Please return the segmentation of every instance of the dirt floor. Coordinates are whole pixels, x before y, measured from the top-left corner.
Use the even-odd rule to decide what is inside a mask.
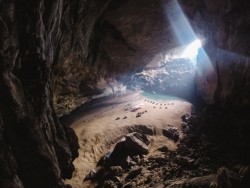
[[[75,131],[79,139],[80,148],[79,152],[79,156],[74,163],[76,169],[71,180],[67,180],[66,183],[71,184],[73,188],[91,187],[90,182],[83,182],[83,180],[88,173],[95,167],[101,156],[108,152],[120,138],[130,132],[142,132],[140,125],[144,125],[154,130],[154,134],[152,137],[152,143],[148,156],[152,155],[158,147],[166,146],[171,150],[175,150],[178,142],[176,143],[162,135],[162,128],[175,127],[180,131],[180,138],[183,138],[182,128],[180,127],[182,122],[181,117],[182,115],[191,113],[192,106],[189,102],[180,100],[154,100],[144,97],[138,92],[130,92],[114,96],[98,102],[98,106],[94,106],[74,122],[70,125]],[[142,115],[140,117],[136,117],[138,113]]]
[[[79,157],[74,161],[75,169],[72,179],[64,181],[74,188],[86,188],[90,187],[105,188],[144,188],[148,187],[157,188],[191,188],[198,187],[221,188],[250,188],[250,163],[249,116],[241,113],[226,113],[212,108],[204,109],[200,113],[190,114],[194,107],[188,101],[172,99],[158,100],[154,100],[147,98],[139,92],[128,92],[97,100],[87,105],[83,108],[77,110],[68,117],[63,119],[64,124],[71,126],[75,131],[79,139],[80,148],[79,153]],[[126,165],[120,163],[113,165],[106,163],[104,159],[111,160],[115,150],[124,138],[134,132],[147,136],[150,141],[147,154],[138,154],[129,156],[126,160]],[[163,135],[163,129],[168,129],[176,127],[180,139],[176,142],[168,138]],[[124,152],[116,153],[117,158],[122,158]],[[129,148],[135,146],[130,143]],[[108,151],[112,154],[107,155]]]

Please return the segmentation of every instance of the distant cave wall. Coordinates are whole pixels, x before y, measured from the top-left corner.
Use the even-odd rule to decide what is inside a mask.
[[[89,17],[81,16],[85,19],[78,19],[80,23],[75,23],[76,26],[64,35],[66,43],[63,43],[59,59],[59,63],[55,70],[54,88],[55,92],[54,99],[55,104],[61,104],[60,98],[72,95],[76,96],[81,93],[81,88],[90,89],[96,87],[103,78],[120,79],[128,77],[137,70],[141,69],[158,55],[165,52],[167,49],[177,46],[170,31],[170,27],[167,19],[165,10],[166,2],[159,0],[139,0],[135,1],[131,0],[126,0],[116,1],[100,1],[99,4],[102,4],[102,8],[96,9],[88,9],[88,12],[82,12]],[[64,20],[72,20],[65,17]],[[69,25],[73,23],[66,23]]]
[[[123,78],[127,79],[137,70],[142,70],[146,64],[150,62],[155,58],[176,47],[180,44],[170,24],[167,16],[168,6],[171,1],[153,0],[126,0],[116,1],[112,0],[100,1],[79,1],[75,0],[64,4],[62,20],[62,44],[57,55],[59,64],[56,64],[53,79],[54,103],[60,105],[61,99],[69,97],[73,99],[80,95],[98,92],[100,91],[94,88],[103,80],[110,77],[119,79]],[[249,27],[249,2],[246,0],[235,1],[237,0],[219,0],[215,2],[205,0],[193,1],[195,0],[187,1],[174,1],[179,2],[194,30],[197,35],[205,41],[204,48],[210,63],[205,62],[202,60],[198,61],[197,70],[197,86],[199,94],[207,104],[215,104],[222,107],[229,106],[241,106],[249,104],[249,79],[249,39],[248,35]]]
[[[250,29],[250,12],[248,11],[250,7],[250,2],[246,0],[227,0],[211,1],[207,0],[203,1],[198,1],[192,0],[187,2],[183,1],[180,1],[183,9],[187,16],[196,33],[204,39],[204,48],[211,62],[212,68],[201,60],[197,66],[199,74],[197,81],[199,91],[204,100],[209,104],[215,104],[221,107],[246,107],[250,105],[250,39],[249,35]]]
[[[74,169],[72,162],[78,156],[78,142],[75,133],[70,128],[64,127],[59,123],[55,114],[52,103],[51,76],[52,69],[61,39],[62,33],[61,27],[63,8],[63,0],[50,1],[36,0],[1,0],[0,3],[0,107],[0,187],[7,188],[40,188],[65,187],[62,179],[71,177]]]
[[[112,0],[105,0],[101,1],[95,0],[88,0],[84,1],[75,0],[66,2],[64,5],[62,19],[62,41],[59,52],[58,57],[58,63],[55,67],[53,75],[53,81],[54,101],[55,105],[61,97],[73,96],[75,97],[81,94],[81,85],[83,84],[93,86],[97,83],[99,78],[101,74],[101,68],[97,69],[100,73],[96,72],[98,65],[89,60],[89,56],[98,52],[98,48],[93,47],[93,43],[96,41],[93,32],[95,26],[97,21],[111,1]]]
[[[208,0],[204,0],[197,1],[193,0],[189,1],[182,1],[178,1],[187,17],[197,36],[204,39],[204,47],[205,53],[210,61],[209,63],[198,57],[197,74],[197,89],[199,94],[207,104],[214,104],[221,107],[247,107],[250,103],[250,68],[249,64],[250,48],[250,39],[249,35],[250,27],[250,14],[248,10],[250,7],[250,2],[246,0],[221,0],[214,2]],[[108,57],[113,69],[122,75],[129,75],[130,72],[142,68],[154,58],[158,53],[163,53],[180,45],[172,29],[167,16],[167,11],[169,11],[169,1],[154,1],[150,0],[142,1],[134,1],[124,0],[119,3],[113,1],[103,15],[101,21],[105,35],[101,36],[100,44],[98,49]]]

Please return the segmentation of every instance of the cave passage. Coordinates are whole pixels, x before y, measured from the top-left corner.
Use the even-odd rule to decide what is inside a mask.
[[[0,188],[148,188],[181,188],[207,187],[214,188],[250,188],[250,183],[250,13],[250,0],[187,0],[53,0],[0,0]]]

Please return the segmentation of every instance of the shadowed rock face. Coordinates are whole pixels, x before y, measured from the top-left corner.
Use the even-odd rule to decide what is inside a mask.
[[[233,0],[229,1],[220,0],[212,3],[209,1],[189,1],[186,3],[183,1],[182,7],[195,31],[199,35],[204,38],[206,42],[204,47],[211,62],[212,69],[201,59],[198,65],[198,73],[199,73],[197,81],[198,89],[204,100],[208,103],[214,103],[220,106],[227,107],[234,107],[247,106],[249,105],[250,83],[250,63],[249,59],[250,51],[250,39],[248,35],[250,28],[250,20],[248,8],[250,7],[250,2],[243,0],[237,1]]]
[[[173,33],[166,15],[166,9],[169,1],[153,0],[123,0],[119,1],[105,0],[100,1],[96,0],[57,0],[53,1],[43,0],[0,0],[0,146],[0,187],[26,187],[35,188],[64,187],[62,179],[71,177],[74,168],[72,162],[77,156],[78,145],[76,136],[70,128],[64,127],[58,122],[53,106],[52,97],[56,100],[62,96],[78,95],[81,88],[95,88],[101,79],[108,77],[106,83],[108,87],[113,78],[125,78],[151,61],[156,56],[179,45]],[[250,68],[249,64],[250,42],[249,32],[250,28],[250,12],[248,11],[250,4],[248,0],[238,0],[198,1],[192,0],[190,1],[183,1],[181,5],[196,33],[207,41],[204,47],[211,62],[210,65],[200,59],[198,63],[197,81],[198,91],[207,104],[215,104],[219,106],[243,107],[250,104]]]
[[[165,8],[166,4],[161,1],[143,0],[136,1],[128,0],[123,0],[118,2],[112,1],[97,21],[93,18],[99,16],[95,13],[87,23],[83,22],[83,26],[79,30],[75,37],[79,38],[73,47],[81,47],[75,50],[67,51],[70,47],[69,36],[63,44],[60,62],[56,68],[55,73],[55,92],[54,99],[55,103],[63,96],[67,96],[72,93],[75,97],[79,95],[81,89],[84,85],[88,87],[95,88],[101,79],[108,77],[116,79],[126,79],[133,73],[142,68],[156,56],[164,52],[168,49],[176,46],[173,36],[170,31],[170,27],[167,19]],[[110,81],[106,81],[108,86]]]
[[[52,101],[51,81],[50,79],[52,69],[61,39],[62,33],[60,26],[62,23],[63,1],[57,0],[52,2],[48,1],[10,1],[6,0],[0,2],[0,110],[0,187],[28,187],[32,188],[37,187],[65,187],[62,179],[71,177],[74,169],[72,162],[78,155],[78,142],[75,134],[69,127],[64,127],[59,123],[53,108]]]
[[[180,44],[169,22],[167,14],[170,10],[169,3],[176,1],[130,0],[123,0],[118,2],[112,0],[108,6],[106,2],[98,3],[98,8],[92,5],[86,6],[85,19],[78,18],[76,22],[71,23],[71,19],[65,17],[64,29],[67,31],[64,35],[59,58],[60,64],[55,68],[54,85],[54,97],[55,105],[60,97],[70,96],[74,99],[78,96],[82,88],[95,88],[98,84],[100,80],[108,76],[113,78],[125,80],[137,71],[142,70],[144,66],[163,54],[167,51],[179,46]],[[212,3],[209,1],[181,1],[180,4],[192,27],[197,36],[203,39],[205,52],[208,58],[198,57],[197,72],[197,79],[196,81],[199,94],[207,104],[215,104],[221,106],[247,106],[249,103],[249,66],[249,38],[247,34],[249,30],[249,17],[247,9],[250,3],[246,0],[236,1],[231,1],[221,0]],[[71,15],[68,9],[65,15]],[[107,87],[110,81],[107,81]],[[185,34],[185,28],[183,30]]]

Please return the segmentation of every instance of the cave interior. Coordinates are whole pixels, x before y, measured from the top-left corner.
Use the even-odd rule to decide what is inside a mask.
[[[101,0],[0,0],[0,188],[83,188],[87,187],[124,188],[148,187],[189,188],[201,187],[226,188],[250,188],[250,21],[250,0],[188,0]]]

